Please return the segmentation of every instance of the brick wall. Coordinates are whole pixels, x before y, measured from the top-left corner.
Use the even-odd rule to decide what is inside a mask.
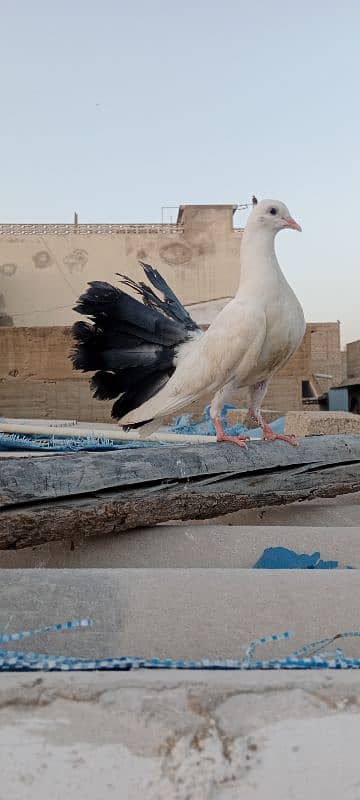
[[[87,421],[110,422],[111,402],[100,402],[92,399],[89,384],[89,374],[73,371],[69,356],[72,346],[71,331],[69,327],[56,327],[0,328],[0,412],[3,416],[20,417],[77,419]],[[303,341],[297,352],[274,378],[263,404],[264,408],[272,409],[282,412],[289,410],[302,410],[302,381],[309,381],[317,387],[323,381],[313,379],[314,371],[330,373],[342,364],[337,323],[326,325],[308,324]],[[348,346],[348,352],[353,369],[360,368],[360,341]],[[240,408],[248,404],[247,390],[241,390],[235,402]],[[206,402],[206,398],[191,409],[198,418]]]
[[[360,377],[360,340],[352,342],[347,345],[347,378],[356,378]]]
[[[264,407],[281,411],[300,410],[302,407],[302,381],[296,376],[282,377],[280,372],[274,379],[270,386],[264,402]]]
[[[92,398],[89,385],[89,377],[80,372],[73,371],[69,357],[72,346],[71,328],[60,327],[8,328],[0,328],[0,414],[7,417],[24,418],[51,418],[105,422],[110,422],[111,402],[98,402]]]
[[[302,410],[302,380],[308,380],[311,373],[311,339],[309,326],[307,326],[306,332],[303,341],[295,354],[279,372],[275,376],[269,388],[264,404],[267,408],[282,411]]]
[[[343,371],[340,341],[340,322],[333,323],[312,323],[308,325],[310,331],[311,343],[311,364],[313,374],[330,375],[328,388],[342,382]]]

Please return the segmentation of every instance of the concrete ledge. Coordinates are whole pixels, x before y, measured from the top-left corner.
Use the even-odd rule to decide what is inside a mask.
[[[85,538],[75,542],[68,540],[41,545],[16,551],[0,551],[0,568],[75,568],[79,569],[90,568],[237,568],[247,569],[252,568],[267,548],[283,547],[301,554],[311,554],[318,551],[322,560],[337,561],[339,567],[360,567],[360,516],[359,512],[359,526],[351,528],[346,527],[260,526],[190,525],[186,523],[179,525],[162,525],[151,528],[133,530],[122,534]]]
[[[360,434],[360,415],[354,414],[347,412],[324,412],[318,411],[314,412],[306,411],[295,411],[287,413],[285,421],[285,434],[290,435],[294,435],[298,437],[319,435],[354,434]]]
[[[359,629],[360,583],[358,570],[291,570],[155,569],[138,570],[128,569],[84,570],[0,570],[0,630],[15,632],[75,618],[92,617],[95,623],[93,629],[76,630],[61,634],[49,634],[18,643],[20,648],[58,654],[96,658],[122,655],[148,657],[195,658],[221,659],[238,657],[242,652],[242,646],[259,637],[287,630],[295,631],[294,641],[268,645],[259,652],[259,657],[269,658],[281,656],[302,645],[340,632]],[[355,640],[346,642],[346,653],[359,657],[360,643]]]

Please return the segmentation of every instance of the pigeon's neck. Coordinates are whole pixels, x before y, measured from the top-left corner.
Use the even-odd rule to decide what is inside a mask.
[[[266,230],[260,230],[249,226],[244,232],[241,244],[241,261],[240,284],[239,291],[243,289],[248,283],[252,287],[259,285],[264,286],[275,274],[282,275],[282,273],[276,256],[274,242],[275,236],[275,232]]]

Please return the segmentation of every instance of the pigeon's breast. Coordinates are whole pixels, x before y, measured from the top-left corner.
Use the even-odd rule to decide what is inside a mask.
[[[248,377],[247,385],[251,385],[261,380],[265,380],[282,367],[297,350],[304,336],[306,326],[303,312],[300,304],[289,286],[289,292],[281,295],[281,299],[270,304],[266,311],[266,334],[263,346],[257,360]]]
[[[267,369],[267,374],[271,374],[285,364],[288,359],[295,353],[302,341],[305,331],[305,323],[303,311],[299,302],[291,289],[287,297],[282,297],[281,301],[268,309],[267,318],[267,327],[266,336],[259,360],[261,366]]]

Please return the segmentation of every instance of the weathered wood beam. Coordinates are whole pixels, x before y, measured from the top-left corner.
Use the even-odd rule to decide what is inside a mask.
[[[360,436],[328,436],[303,438],[297,448],[282,442],[251,442],[246,451],[230,444],[193,444],[100,452],[83,452],[31,457],[27,459],[15,458],[0,459],[0,509],[24,503],[83,495],[101,491],[173,481],[191,481],[199,477],[224,476],[239,476],[261,471],[271,471],[307,465],[350,463],[360,462]]]
[[[175,481],[167,486],[161,484],[75,497],[69,500],[62,499],[30,504],[24,504],[3,510],[0,514],[0,549],[17,549],[66,538],[74,540],[80,536],[104,535],[117,533],[140,526],[148,526],[171,520],[202,519],[217,516],[246,508],[285,504],[317,497],[330,497],[360,490],[360,462],[325,466],[312,464],[254,474],[243,474],[236,477],[211,476],[190,482]]]

